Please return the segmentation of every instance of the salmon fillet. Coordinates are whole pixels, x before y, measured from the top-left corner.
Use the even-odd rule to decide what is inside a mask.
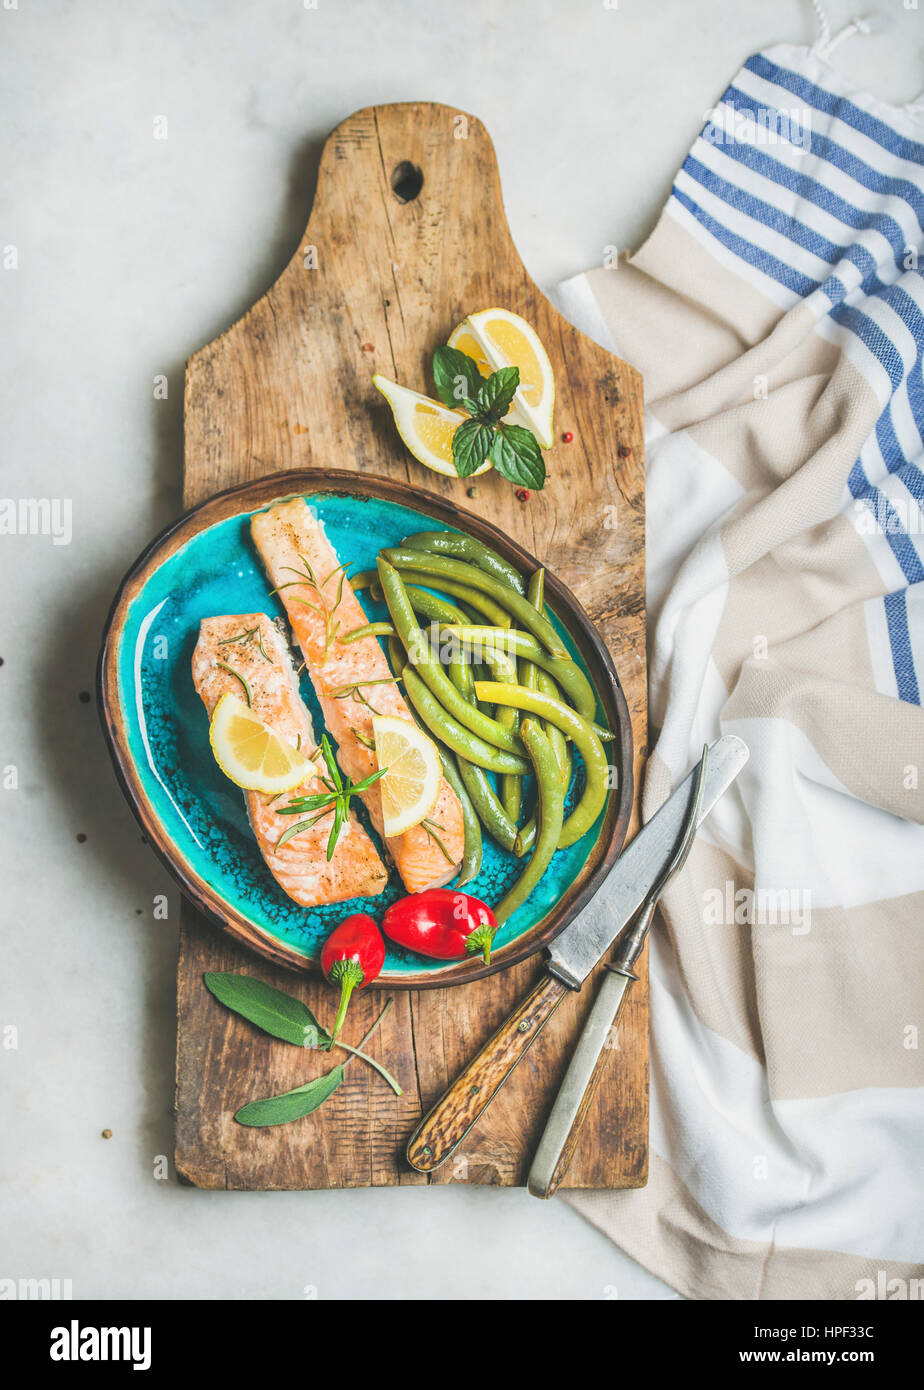
[[[279,590],[322,709],[328,731],[338,745],[338,762],[353,782],[364,779],[378,768],[371,740],[373,713],[414,721],[376,637],[345,643],[338,638],[368,620],[320,523],[302,499],[294,499],[251,517],[252,536],[275,588]],[[416,892],[448,882],[457,873],[463,852],[464,834],[461,805],[444,778],[435,807],[429,817],[440,843],[420,823],[398,837],[384,837],[380,787],[375,783],[362,795],[373,823],[384,841],[408,892]]]
[[[220,698],[229,692],[242,697],[242,686],[235,676],[216,665],[219,660],[240,673],[251,689],[254,713],[289,743],[310,753],[316,748],[311,718],[300,696],[288,645],[279,630],[264,613],[254,613],[204,618],[191,661],[194,684],[210,718]],[[270,872],[290,898],[305,908],[380,894],[386,886],[388,875],[371,839],[352,813],[338,840],[332,859],[328,862],[325,851],[332,823],[330,814],[276,850],[275,844],[294,818],[277,814],[289,799],[325,791],[318,773],[312,773],[298,788],[276,799],[258,792],[244,792],[249,822]],[[256,629],[254,636],[231,643],[226,639]]]

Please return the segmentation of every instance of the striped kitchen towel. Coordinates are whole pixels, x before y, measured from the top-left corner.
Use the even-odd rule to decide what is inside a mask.
[[[651,758],[642,803],[647,820],[713,736],[732,731],[748,742],[752,758],[739,783],[710,816],[687,868],[667,892],[652,944],[652,1160],[649,1187],[638,1192],[574,1194],[567,1199],[629,1253],[688,1297],[710,1299],[924,1297],[924,1164],[924,968],[924,375],[924,109],[893,107],[853,89],[828,59],[833,45],[826,33],[814,48],[779,46],[750,58],[716,106],[681,170],[654,233],[632,258],[568,281],[555,296],[571,319],[643,371],[647,402]]]

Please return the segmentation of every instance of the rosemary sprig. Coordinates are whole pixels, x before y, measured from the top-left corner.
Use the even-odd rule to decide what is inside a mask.
[[[292,596],[294,601],[306,606],[323,617],[325,624],[325,656],[330,649],[340,627],[339,621],[334,622],[333,617],[342,599],[346,570],[352,562],[344,562],[339,564],[319,582],[308,558],[299,552],[298,556],[304,567],[303,571],[291,566],[283,566],[282,569],[298,576],[295,580],[285,582],[272,591],[273,595],[285,589],[308,583],[316,590],[319,600],[317,604],[301,596]],[[340,579],[335,600],[332,607],[328,604],[323,592],[324,586],[340,570]]]
[[[373,680],[355,682],[339,687],[330,693],[330,697],[338,700],[349,698],[367,708],[374,714],[379,713],[365,697],[362,692],[364,687],[368,687],[397,682],[401,678],[392,676],[387,678],[380,678]]]
[[[248,641],[256,635],[259,651],[266,661],[272,663],[272,659],[266,651],[259,625],[240,633],[222,640],[218,644],[220,647],[225,645]]]
[[[440,837],[436,832],[437,830],[444,831],[445,827],[425,817],[421,823],[429,838],[436,843],[440,851],[449,863],[455,863]]]
[[[350,798],[367,789],[387,771],[384,767],[356,784],[344,779],[336,762],[327,734],[322,736],[321,748],[329,777],[320,777],[326,792],[296,798],[277,810],[277,815],[302,815],[306,812],[316,812],[286,829],[276,844],[277,850],[297,835],[310,828],[332,811],[334,816],[326,852],[327,861],[331,861],[343,827],[348,823]]]
[[[253,701],[251,688],[245,677],[239,672],[225,662],[218,660],[215,665],[222,669],[237,679],[241,684],[245,692],[248,706],[253,707]]]

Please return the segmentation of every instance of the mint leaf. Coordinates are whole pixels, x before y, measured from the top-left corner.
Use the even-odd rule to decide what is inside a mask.
[[[476,420],[472,419],[463,422],[455,431],[452,437],[453,460],[459,477],[466,478],[480,468],[490,452],[494,438],[494,429]]]
[[[494,373],[481,384],[476,401],[478,417],[486,423],[496,423],[502,419],[509,409],[519,384],[519,367],[513,366],[500,369]]]
[[[433,360],[433,373],[437,391],[444,404],[454,409],[461,408],[468,400],[475,401],[483,379],[476,361],[458,349],[442,346],[436,349]]]
[[[294,1090],[247,1104],[235,1113],[235,1119],[245,1126],[268,1126],[286,1123],[300,1118],[319,1108],[340,1085],[344,1078],[343,1065],[338,1065],[329,1072]]]
[[[206,972],[203,977],[207,988],[220,1002],[272,1036],[301,1047],[315,1048],[330,1037],[304,1003],[292,996],[248,975],[220,972]]]
[[[496,429],[495,438],[489,454],[497,472],[516,485],[538,490],[544,486],[546,475],[545,464],[539,444],[530,430],[520,426],[499,424]]]

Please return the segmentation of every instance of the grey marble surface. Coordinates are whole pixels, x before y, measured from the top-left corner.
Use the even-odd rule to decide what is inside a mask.
[[[0,23],[3,190],[0,196],[0,419],[3,498],[59,498],[72,508],[54,536],[0,534],[0,744],[3,966],[0,970],[0,1278],[70,1278],[75,1297],[291,1298],[446,1297],[581,1299],[675,1297],[562,1203],[540,1204],[519,1191],[420,1189],[301,1194],[207,1194],[179,1188],[169,1168],[171,1120],[177,892],[143,843],[111,773],[90,693],[100,630],[117,582],[138,551],[178,511],[184,360],[259,297],[286,263],[308,217],[319,149],[328,130],[357,106],[400,99],[435,99],[481,115],[495,139],[513,234],[530,273],[545,286],[599,260],[604,246],[636,247],[650,229],[703,114],[750,51],[777,40],[810,41],[815,29],[808,3],[652,0],[427,3],[374,0],[220,0],[82,0],[3,0]],[[837,59],[857,79],[893,100],[911,100],[924,83],[921,16],[896,0],[874,6],[893,20],[892,32],[846,45]],[[169,895],[169,920],[153,920],[152,901]],[[851,16],[841,3],[828,8],[836,28]],[[168,399],[154,399],[154,377],[167,376]],[[166,117],[167,139],[155,139],[157,117]]]

